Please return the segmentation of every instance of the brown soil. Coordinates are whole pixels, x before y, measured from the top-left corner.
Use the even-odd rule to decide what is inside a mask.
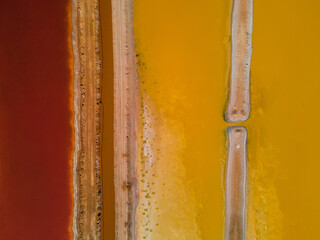
[[[102,210],[101,201],[101,187],[100,170],[101,162],[100,158],[101,154],[101,106],[102,106],[100,85],[101,75],[100,31],[99,0],[73,0],[72,8],[73,28],[73,39],[72,39],[74,59],[74,106],[75,116],[74,120],[75,132],[75,145],[73,161],[74,206],[73,229],[75,239],[101,239],[101,214]]]

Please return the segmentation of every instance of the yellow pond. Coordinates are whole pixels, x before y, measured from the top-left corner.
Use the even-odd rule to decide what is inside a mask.
[[[164,240],[198,240],[223,239],[224,231],[226,140],[225,128],[234,124],[225,123],[223,115],[227,100],[230,59],[230,29],[232,1],[214,0],[187,1],[183,0],[135,0],[133,4],[133,14],[138,70],[140,78],[141,106],[139,142],[139,158],[137,164],[140,200],[137,212],[137,226],[139,239]],[[294,0],[277,1],[254,1],[253,48],[251,79],[251,115],[248,121],[242,124],[248,128],[248,208],[247,231],[248,239],[318,239],[320,234],[317,230],[320,220],[320,193],[316,184],[320,182],[320,171],[318,139],[320,129],[317,125],[320,118],[318,109],[320,86],[320,45],[320,22],[318,18],[320,11],[320,2],[313,0],[300,1]]]

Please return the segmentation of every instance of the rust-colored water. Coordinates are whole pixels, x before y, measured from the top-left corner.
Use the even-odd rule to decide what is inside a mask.
[[[40,239],[53,240],[71,239],[72,194],[71,187],[71,155],[73,146],[72,109],[72,97],[71,92],[72,82],[71,63],[70,0],[24,0],[18,1],[2,0],[0,11],[0,177],[0,239],[7,240],[36,240]]]
[[[103,184],[103,204],[104,208],[103,213],[103,235],[105,240],[115,239],[115,203],[114,188],[113,145],[113,54],[112,31],[111,2],[111,0],[107,0],[105,1],[101,1],[100,9],[101,17],[102,41],[103,55],[103,76],[102,83],[103,115],[103,130],[102,153]]]

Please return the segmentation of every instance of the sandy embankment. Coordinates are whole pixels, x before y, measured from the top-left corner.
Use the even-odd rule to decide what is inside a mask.
[[[101,155],[101,149],[100,145],[101,141],[101,93],[100,89],[101,71],[101,56],[99,2],[98,0],[73,0],[72,5],[72,23],[73,27],[72,38],[72,42],[74,58],[74,106],[75,146],[73,160],[74,209],[73,224],[74,239],[101,239],[101,217],[102,213],[101,200],[101,181],[100,177]]]

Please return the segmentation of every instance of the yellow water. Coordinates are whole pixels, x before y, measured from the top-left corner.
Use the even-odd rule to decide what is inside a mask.
[[[140,200],[137,212],[138,239],[165,240],[177,239],[196,240],[223,239],[224,223],[224,186],[226,151],[225,128],[232,125],[224,122],[223,115],[227,99],[229,70],[231,1],[213,0],[186,1],[182,0],[135,0],[133,16],[136,48],[140,79],[141,127],[139,134],[139,160],[137,164]],[[317,229],[320,221],[320,192],[316,186],[320,181],[320,149],[317,145],[320,129],[317,124],[320,114],[317,110],[320,87],[320,56],[320,22],[317,18],[320,12],[320,2],[313,0],[300,1],[294,0],[277,1],[254,1],[254,7],[251,100],[251,115],[249,121],[242,124],[248,128],[248,165],[249,177],[247,239],[319,239],[320,235]]]
[[[320,234],[318,230],[320,220],[320,192],[318,186],[320,182],[320,151],[319,144],[320,128],[318,127],[320,115],[319,109],[320,75],[319,67],[320,41],[320,23],[319,19],[320,7],[320,2],[315,0],[300,1],[296,0],[284,0],[280,1],[254,1],[253,37],[252,80],[251,92],[252,96],[252,111],[251,118],[247,125],[249,138],[248,148],[252,186],[252,203],[250,207],[251,213],[255,212],[248,224],[253,228],[249,232],[256,235],[257,239],[320,239]]]
[[[201,0],[196,2],[180,0],[161,0],[156,1],[142,0],[134,0],[134,25],[136,48],[140,67],[139,72],[141,80],[142,102],[144,106],[142,121],[151,123],[143,125],[147,128],[142,134],[148,137],[141,142],[143,150],[139,167],[141,181],[141,191],[147,190],[146,194],[142,194],[139,214],[141,218],[138,229],[141,235],[153,240],[172,239],[222,239],[223,234],[224,210],[224,202],[223,177],[225,157],[225,124],[223,117],[226,95],[228,68],[229,15],[232,7],[224,1]],[[148,209],[147,214],[143,215],[143,209]],[[145,208],[148,204],[150,198],[150,207]],[[151,191],[151,199],[147,194]],[[148,227],[154,231],[149,232]],[[152,185],[148,188],[148,182]]]

